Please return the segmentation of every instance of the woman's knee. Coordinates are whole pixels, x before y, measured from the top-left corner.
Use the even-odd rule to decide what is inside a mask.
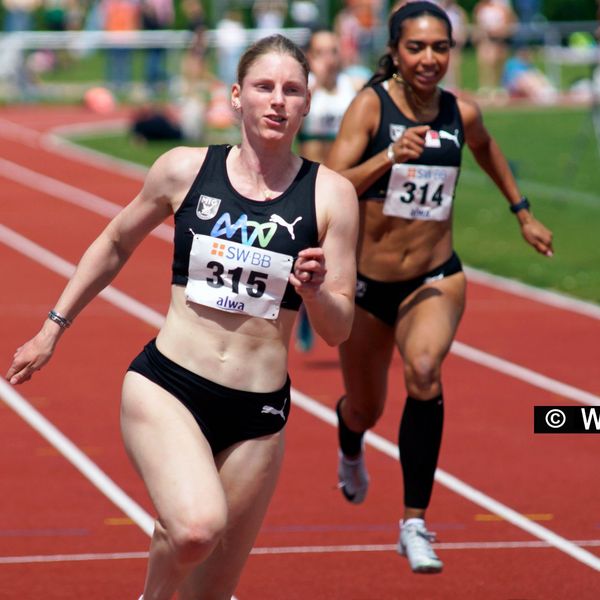
[[[165,534],[176,561],[182,564],[196,564],[208,557],[221,538],[225,530],[227,522],[227,516],[225,506],[211,509],[193,510],[187,515],[181,515],[165,529]]]
[[[346,396],[343,408],[343,414],[344,420],[350,429],[357,431],[365,431],[372,428],[377,423],[383,412],[384,405],[384,401],[371,396],[371,401],[367,402],[362,397],[360,403],[354,403]]]
[[[440,380],[441,366],[442,358],[426,351],[423,351],[410,358],[405,360],[405,374],[407,390],[409,395],[419,397],[423,394],[438,393],[441,386]]]

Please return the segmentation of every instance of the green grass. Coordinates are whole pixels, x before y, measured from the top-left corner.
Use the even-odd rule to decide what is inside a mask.
[[[464,152],[464,165],[457,192],[454,229],[456,250],[467,265],[545,288],[560,291],[583,299],[600,302],[600,254],[596,240],[600,227],[600,160],[591,126],[590,114],[584,110],[548,108],[532,110],[485,110],[485,123],[504,151],[514,168],[523,193],[530,197],[535,216],[553,230],[555,237],[555,256],[549,259],[539,255],[522,240],[516,218],[509,212],[506,201],[478,167],[468,151]],[[147,165],[171,145],[153,143],[141,146],[132,142],[126,134],[116,136],[79,140],[83,145]],[[221,141],[237,141],[239,135],[235,131],[221,134]],[[213,131],[211,142],[220,141]]]
[[[508,211],[506,202],[491,182],[481,173],[471,155],[466,151],[463,171],[457,194],[455,217],[455,247],[467,264],[498,274],[518,279],[537,286],[556,290],[600,303],[600,270],[598,266],[599,253],[596,240],[600,226],[600,159],[588,112],[580,110],[545,109],[531,111],[487,111],[485,115],[486,124],[513,165],[522,191],[530,198],[535,216],[554,231],[555,239],[555,256],[551,259],[540,256],[522,240],[516,218]]]

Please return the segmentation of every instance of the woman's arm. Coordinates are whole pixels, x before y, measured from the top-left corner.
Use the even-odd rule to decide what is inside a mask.
[[[523,197],[506,159],[498,145],[484,126],[480,110],[474,103],[460,99],[458,103],[464,127],[466,142],[480,167],[485,171],[506,198],[511,206],[518,204]],[[542,254],[552,257],[552,232],[545,227],[542,223],[535,219],[529,209],[521,209],[516,214],[521,227],[522,234],[526,241]]]
[[[346,340],[350,333],[354,315],[354,297],[356,277],[356,246],[358,226],[358,204],[355,191],[350,182],[321,165],[317,179],[317,211],[321,241],[319,248],[309,248],[301,251],[295,264],[294,270],[290,277],[290,282],[302,297],[311,323],[319,335],[330,345],[337,345]]]
[[[55,306],[54,310],[68,321],[72,321],[116,276],[140,242],[158,225],[173,212],[173,204],[181,195],[188,177],[185,173],[186,163],[194,162],[188,149],[175,149],[159,158],[148,173],[141,191],[123,210],[119,212],[84,253],[78,264],[74,274],[67,284]],[[55,321],[46,319],[37,335],[17,350],[6,376],[12,384],[18,384],[26,381],[50,359],[65,328]]]
[[[331,169],[339,173],[351,182],[359,195],[391,168],[391,163],[385,150],[381,152],[362,163],[359,163],[366,148],[378,125],[380,109],[378,96],[371,88],[365,88],[358,94],[348,108],[341,122],[339,131],[326,159],[324,164]]]
[[[376,94],[371,88],[366,88],[354,100],[344,115],[338,134],[326,159],[325,164],[349,180],[354,186],[359,196],[391,168],[394,163],[402,163],[420,156],[424,148],[426,132],[431,128],[425,125],[407,128],[401,137],[386,148],[361,163],[359,162],[376,130],[379,125],[380,113],[380,103]]]

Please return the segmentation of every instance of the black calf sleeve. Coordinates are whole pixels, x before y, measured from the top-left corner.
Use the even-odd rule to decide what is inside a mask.
[[[336,406],[336,411],[338,419],[338,434],[339,446],[345,456],[350,457],[358,456],[362,450],[362,440],[365,432],[355,432],[349,429],[344,422],[341,415],[341,403],[344,397],[341,397]]]
[[[406,403],[400,425],[398,443],[404,482],[404,498],[405,506],[413,508],[427,508],[430,502],[437,463],[441,444],[444,414],[443,396],[441,394],[431,400],[423,401],[408,397]]]

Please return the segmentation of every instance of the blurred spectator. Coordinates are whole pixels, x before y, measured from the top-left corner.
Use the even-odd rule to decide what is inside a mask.
[[[509,0],[479,0],[476,4],[473,11],[473,42],[476,49],[479,87],[480,91],[486,93],[498,91],[500,87],[502,73],[505,62],[508,56],[511,37],[517,22],[517,17],[510,4]]]
[[[160,140],[180,140],[184,138],[176,117],[166,108],[151,104],[146,104],[136,110],[132,115],[131,132],[134,137],[137,141],[144,142]]]
[[[140,7],[139,0],[102,0],[102,21],[107,32],[123,32],[140,30]],[[123,93],[132,80],[132,66],[133,50],[129,47],[116,47],[107,48],[107,80],[115,92]]]
[[[343,68],[349,68],[355,65],[369,65],[374,46],[375,29],[377,25],[376,0],[345,0],[345,7],[339,11],[334,20],[334,29],[340,40],[340,52]]]
[[[166,30],[173,26],[175,15],[173,0],[141,0],[141,18],[142,28],[147,31]],[[157,46],[148,48],[146,52],[145,73],[145,80],[147,85],[152,93],[157,94],[167,81],[166,62],[166,56],[167,52],[164,47]]]
[[[299,27],[316,28],[320,20],[319,10],[314,0],[293,0],[290,7],[290,15],[293,22],[294,26]]]
[[[287,0],[256,0],[253,4],[253,15],[256,27],[259,29],[279,29],[283,27],[287,11]]]
[[[44,29],[51,31],[63,31],[67,29],[68,8],[69,0],[44,0],[43,5],[43,17]]]
[[[3,27],[6,32],[27,31],[32,29],[33,25],[33,17],[34,11],[40,6],[40,0],[2,0],[2,4],[4,9],[4,20]]]
[[[460,89],[462,84],[461,69],[462,52],[468,37],[468,16],[465,10],[460,6],[456,0],[440,0],[439,4],[446,12],[452,25],[453,37],[456,43],[454,47],[451,51],[451,56],[447,73],[444,79],[444,85],[449,88],[456,90]]]
[[[44,29],[51,31],[55,31],[76,30],[81,29],[84,19],[84,14],[86,9],[81,0],[43,0],[43,19]]]
[[[203,8],[200,0],[183,0],[181,6],[187,28],[193,33],[191,43],[182,56],[181,69],[181,83],[179,103],[180,107],[180,121],[182,132],[185,138],[199,142],[204,132],[206,109],[210,96],[210,88],[214,78],[208,67],[206,57],[207,48],[206,33],[206,25]]]
[[[558,97],[558,93],[556,89],[545,75],[533,64],[532,59],[531,51],[529,47],[524,46],[517,49],[512,57],[506,61],[502,78],[503,85],[511,97],[527,99],[540,104],[550,104],[555,103]]]
[[[351,77],[343,72],[339,48],[339,37],[333,32],[326,30],[317,30],[311,36],[306,52],[310,67],[309,85],[312,94],[310,111],[305,118],[298,136],[300,147],[299,153],[310,160],[323,162],[338,132],[339,126],[346,109],[356,94],[357,90]]]
[[[237,81],[237,64],[245,46],[245,32],[242,20],[242,16],[239,11],[229,10],[217,24],[216,31],[217,57],[217,74],[219,79],[228,86],[230,86]]]
[[[545,18],[542,12],[542,0],[513,0],[516,13],[519,24],[514,36],[514,43],[520,46],[535,43],[544,43],[544,32],[543,25]]]
[[[206,25],[204,15],[204,11],[200,0],[183,0],[181,7],[186,22],[186,26],[192,33],[192,39],[190,45],[183,54],[181,66],[183,83],[182,90],[185,95],[190,94],[195,94],[201,86],[203,88],[203,82],[211,76],[207,69],[206,56],[207,49],[206,32]]]

